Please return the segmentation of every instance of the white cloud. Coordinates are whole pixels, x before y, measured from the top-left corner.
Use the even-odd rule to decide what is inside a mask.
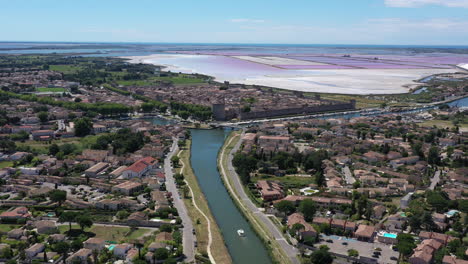
[[[418,7],[426,5],[440,5],[448,7],[457,7],[468,8],[468,0],[385,0],[385,5],[392,7]]]
[[[240,18],[236,18],[228,20],[233,23],[264,23],[265,21],[266,20],[256,19]]]

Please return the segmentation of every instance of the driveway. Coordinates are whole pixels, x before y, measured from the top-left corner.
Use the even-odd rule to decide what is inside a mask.
[[[183,252],[186,257],[186,262],[193,262],[195,259],[195,252],[194,243],[195,239],[192,232],[193,228],[193,223],[189,216],[186,208],[183,202],[178,193],[175,183],[173,170],[171,162],[171,157],[178,152],[177,140],[174,139],[174,142],[169,153],[164,161],[164,167],[166,178],[166,187],[167,191],[172,193],[174,207],[176,208],[182,221],[183,227]]]

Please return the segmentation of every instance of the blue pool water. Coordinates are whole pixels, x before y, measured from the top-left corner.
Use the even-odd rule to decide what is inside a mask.
[[[396,234],[386,233],[384,233],[383,236],[386,237],[391,238],[395,238],[398,236]]]

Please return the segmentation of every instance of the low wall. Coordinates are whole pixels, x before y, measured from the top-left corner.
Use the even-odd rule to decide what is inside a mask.
[[[254,119],[275,117],[291,115],[307,114],[332,111],[353,110],[355,109],[355,102],[350,102],[348,103],[327,104],[316,106],[281,109],[275,110],[263,111],[243,112],[239,113],[239,119],[241,120]]]

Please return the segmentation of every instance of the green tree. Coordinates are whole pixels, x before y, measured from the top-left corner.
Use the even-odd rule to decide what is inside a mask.
[[[350,249],[346,252],[348,252],[348,256],[351,257],[357,257],[359,256],[359,252],[357,250],[353,249]]]
[[[437,147],[434,146],[430,148],[427,159],[428,163],[434,165],[439,165],[441,160],[441,159],[439,155],[439,151]]]
[[[67,196],[67,192],[62,190],[58,190],[56,189],[51,191],[50,190],[49,194],[48,194],[51,201],[54,202],[58,203],[59,208],[63,202],[66,201]]]
[[[293,214],[291,213],[295,212],[296,208],[293,202],[285,200],[282,200],[274,205],[275,208],[279,211],[288,215]]]
[[[72,225],[71,225],[73,221],[75,221],[76,218],[79,214],[76,212],[68,211],[64,211],[66,212],[61,213],[59,217],[58,222],[63,223],[68,222],[69,224],[69,231],[71,231]]]
[[[58,254],[62,254],[64,261],[67,257],[67,254],[70,249],[70,244],[69,244],[66,242],[59,242],[53,245],[54,252],[55,250]]]
[[[413,250],[416,246],[413,236],[409,234],[403,233],[401,233],[397,235],[397,242],[396,246],[400,254],[399,259],[403,256],[407,257],[408,256],[413,252]]]
[[[93,225],[93,220],[92,222],[91,216],[90,216],[86,214],[81,214],[76,217],[76,221],[80,227],[83,232],[86,227],[89,228]]]
[[[43,123],[44,123],[48,121],[48,113],[46,112],[39,112],[37,115],[37,116],[42,124]]]
[[[74,124],[75,130],[75,135],[79,137],[83,137],[90,134],[92,130],[93,126],[92,121],[88,118],[81,118],[77,120],[76,120]]]
[[[174,167],[178,167],[179,166],[180,158],[177,156],[173,156],[172,158],[171,156],[171,161]]]
[[[308,263],[315,264],[329,264],[333,263],[333,258],[328,249],[326,248],[321,247],[319,250],[314,251],[311,255]]]
[[[59,146],[58,145],[54,143],[55,144],[50,145],[49,148],[49,154],[55,156],[60,150]]]
[[[435,191],[427,191],[426,194],[426,200],[428,204],[434,208],[439,212],[441,212],[445,210],[448,206],[448,201],[446,197],[441,192]]]
[[[306,221],[312,221],[316,211],[316,205],[314,201],[310,199],[305,199],[301,201],[299,205],[299,211],[303,214]]]
[[[165,224],[161,225],[159,229],[160,229],[161,232],[166,232],[171,233],[172,231],[172,226],[169,224]]]
[[[157,261],[158,260],[164,260],[168,258],[169,257],[169,253],[167,249],[165,248],[158,248],[154,253],[154,255]]]
[[[119,220],[123,220],[127,218],[129,216],[129,212],[125,210],[120,210],[122,211],[118,211],[116,215],[116,216]]]

